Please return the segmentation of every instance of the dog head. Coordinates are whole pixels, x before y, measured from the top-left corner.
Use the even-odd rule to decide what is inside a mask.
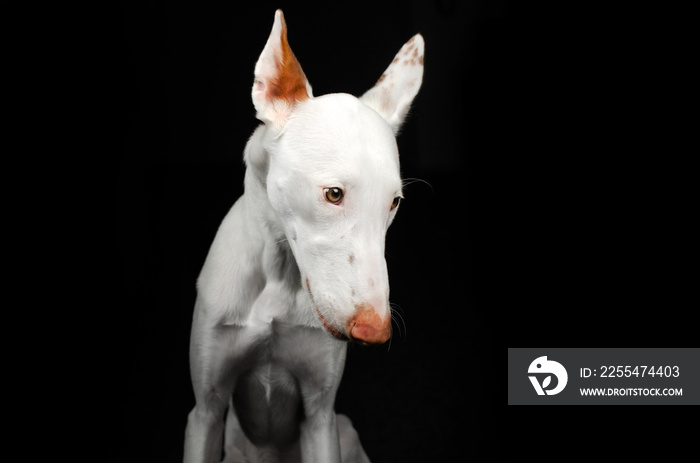
[[[389,302],[389,283],[384,255],[385,235],[397,212],[402,193],[398,151],[395,137],[422,82],[424,42],[419,34],[404,45],[374,87],[359,98],[346,94],[335,94],[313,97],[312,88],[288,44],[286,26],[282,13],[278,9],[269,39],[256,65],[252,96],[258,117],[266,126],[258,159],[245,159],[264,167],[267,196],[299,267],[302,283],[318,320],[332,336],[367,344],[385,343],[391,335],[391,316]]]

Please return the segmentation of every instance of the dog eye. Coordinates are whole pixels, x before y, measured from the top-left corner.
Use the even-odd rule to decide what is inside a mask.
[[[399,205],[401,198],[397,196],[397,197],[394,198],[391,206],[391,210],[393,210]]]
[[[325,196],[328,201],[334,204],[338,204],[342,200],[343,196],[343,192],[340,188],[336,187],[332,187],[328,188],[325,188],[324,191]]]

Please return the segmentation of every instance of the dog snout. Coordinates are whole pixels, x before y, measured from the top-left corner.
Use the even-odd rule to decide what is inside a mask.
[[[375,345],[382,344],[389,340],[391,333],[391,318],[388,312],[385,316],[381,316],[372,305],[365,304],[356,306],[356,313],[349,319],[346,329],[349,338],[354,341],[364,345]]]

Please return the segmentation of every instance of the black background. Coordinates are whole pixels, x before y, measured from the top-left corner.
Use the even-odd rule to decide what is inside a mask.
[[[692,280],[677,265],[686,261],[690,210],[678,205],[691,194],[684,157],[677,158],[676,134],[689,128],[669,106],[683,99],[682,72],[669,71],[676,59],[669,44],[681,43],[672,19],[637,10],[553,5],[530,11],[497,1],[441,1],[324,3],[255,1],[248,4],[133,2],[102,13],[96,23],[106,40],[95,48],[102,66],[91,89],[97,103],[107,176],[109,270],[117,275],[106,284],[114,310],[109,316],[108,380],[117,392],[107,418],[113,426],[100,458],[121,461],[180,461],[187,413],[193,405],[188,366],[188,340],[197,276],[219,223],[243,189],[242,147],[258,123],[250,99],[253,68],[268,36],[276,7],[284,10],[291,45],[317,95],[339,91],[359,95],[372,86],[405,41],[420,31],[426,42],[424,83],[398,141],[404,179],[420,179],[405,188],[406,199],[386,239],[392,302],[399,305],[403,321],[389,346],[366,349],[351,346],[336,409],[351,416],[372,462],[508,461],[527,452],[527,436],[538,436],[530,414],[506,408],[505,381],[506,348],[518,344],[607,345],[635,342],[636,333],[655,332],[654,343],[692,343],[688,304],[680,296]],[[548,414],[541,429],[563,441],[578,442],[564,430],[579,423]],[[624,416],[626,436],[643,429],[637,420]],[[673,418],[662,419],[668,435],[683,436]],[[623,432],[604,419],[597,430]]]

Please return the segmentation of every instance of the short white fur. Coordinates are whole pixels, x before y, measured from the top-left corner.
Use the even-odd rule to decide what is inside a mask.
[[[190,365],[196,404],[188,417],[184,458],[185,463],[218,463],[223,447],[227,463],[257,462],[352,463],[370,462],[348,417],[335,414],[333,407],[345,360],[347,339],[364,344],[385,342],[390,328],[389,283],[384,253],[385,235],[398,209],[391,206],[395,198],[402,197],[399,156],[395,138],[422,81],[424,40],[417,34],[402,49],[377,84],[359,99],[343,93],[315,97],[302,71],[292,76],[306,87],[296,98],[278,97],[271,89],[286,72],[280,71],[286,38],[286,25],[279,9],[268,41],[256,65],[252,96],[260,124],[245,147],[245,191],[224,219],[213,242],[197,282],[197,294],[191,334]],[[336,205],[324,196],[327,188],[339,188],[344,194]]]

